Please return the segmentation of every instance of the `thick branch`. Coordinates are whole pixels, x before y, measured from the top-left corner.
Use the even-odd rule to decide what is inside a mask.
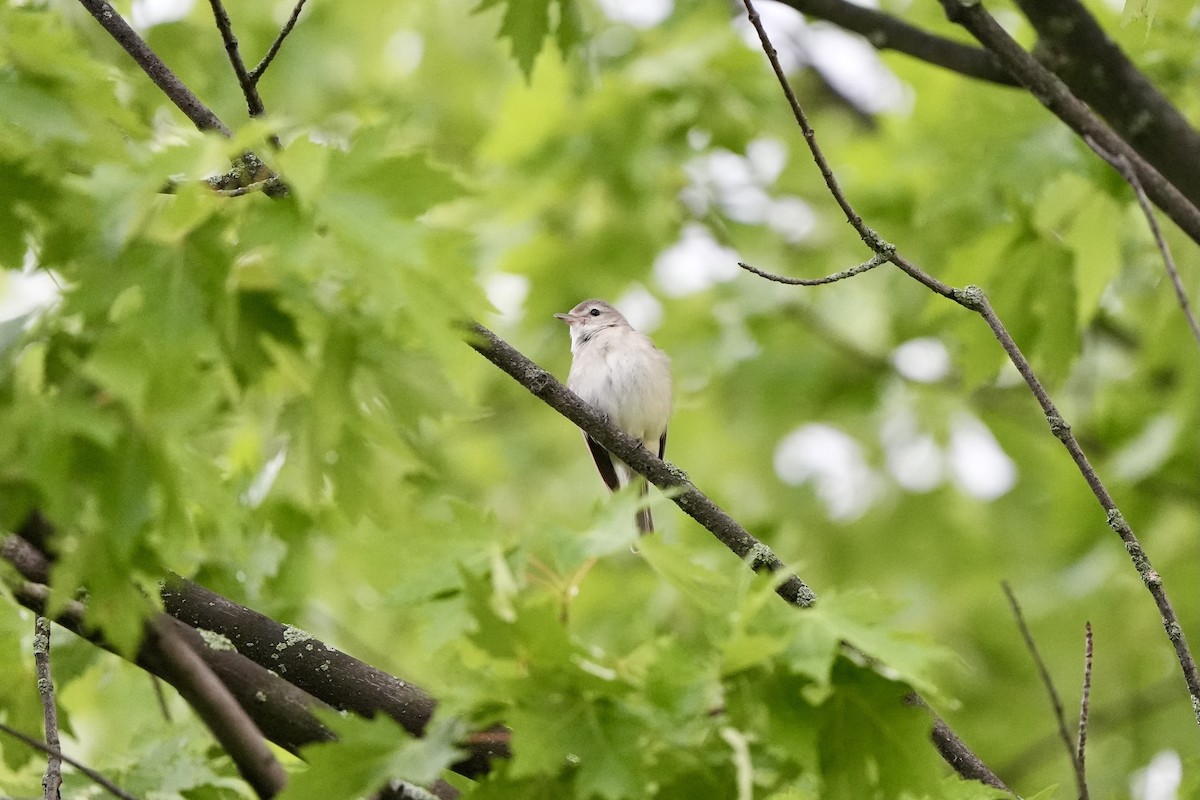
[[[436,701],[418,687],[365,664],[292,627],[280,623],[188,581],[176,577],[160,590],[166,611],[186,625],[179,632],[234,695],[268,739],[295,754],[305,744],[332,739],[332,735],[308,710],[313,707],[332,707],[369,717],[382,710],[415,735],[420,735],[431,716]],[[16,566],[28,583],[13,588],[19,602],[40,613],[50,593],[43,583],[49,572],[49,559],[18,535],[8,535],[0,544],[0,558]],[[469,778],[487,773],[492,759],[510,757],[508,732],[499,728],[472,734],[460,745],[471,755],[451,768]],[[73,601],[56,622],[104,647],[103,638],[84,624],[82,604]],[[152,659],[138,658],[138,664],[171,683]]]
[[[1180,112],[1130,60],[1079,0],[1017,0],[1017,4],[1039,35],[1035,50],[1038,60],[1062,79],[1075,95],[1092,107],[1139,153],[1195,204],[1200,203],[1200,135]]]
[[[974,2],[968,4],[958,0],[940,0],[948,17],[968,30],[986,47],[997,55],[1001,62],[1044,106],[1086,141],[1090,139],[1115,156],[1122,156],[1130,161],[1149,197],[1194,241],[1200,244],[1200,210],[1160,173],[1078,99],[1063,82],[1023,49],[996,21],[981,4]]]
[[[805,15],[825,20],[864,37],[874,47],[881,50],[890,49],[966,76],[994,83],[1011,86],[1016,85],[1015,80],[989,51],[933,34],[877,9],[843,0],[779,0]]]
[[[187,629],[186,625],[164,614],[159,614],[147,621],[143,643],[144,657],[153,661],[169,683],[175,687],[207,726],[223,749],[230,755],[242,776],[260,797],[269,798],[277,794],[287,782],[287,775],[267,745],[261,733],[230,691],[204,661],[187,643],[182,629]]]

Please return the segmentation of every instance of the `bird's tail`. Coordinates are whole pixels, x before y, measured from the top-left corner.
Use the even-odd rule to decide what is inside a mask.
[[[649,507],[641,507],[636,514],[636,523],[640,534],[645,535],[653,532],[654,528],[652,515]],[[639,494],[644,500],[648,495],[648,481],[644,478],[639,478]]]

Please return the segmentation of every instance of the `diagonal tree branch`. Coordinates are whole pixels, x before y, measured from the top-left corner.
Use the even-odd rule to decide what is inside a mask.
[[[170,69],[109,3],[104,0],[78,0],[94,18],[133,59],[169,99],[201,130],[215,130],[227,137],[232,135],[230,130]]]
[[[237,39],[232,29],[232,23],[221,0],[209,0],[216,24],[221,36],[229,60],[246,100],[249,114],[254,118],[265,113],[265,108],[256,87],[256,83],[248,72],[243,61]]]
[[[287,781],[286,773],[267,745],[262,734],[228,688],[194,650],[188,646],[180,629],[187,628],[184,624],[164,614],[157,614],[146,622],[143,644],[148,656],[197,713],[221,746],[232,758],[242,776],[260,798],[269,798],[279,793]]]
[[[170,69],[106,0],[78,0],[95,19],[132,58],[170,100],[201,130],[214,130],[229,138],[233,133]],[[246,152],[236,160],[232,171],[207,181],[214,189],[233,195],[248,193],[251,187],[273,197],[287,195],[288,187],[253,152]]]
[[[331,740],[332,735],[309,710],[314,707],[343,709],[367,717],[383,711],[415,736],[420,736],[437,702],[418,686],[376,669],[291,626],[284,625],[185,579],[173,578],[160,589],[164,610],[185,625],[177,630],[233,694],[266,737],[293,754],[309,743]],[[15,566],[26,583],[13,587],[18,600],[33,611],[42,612],[50,595],[44,583],[50,571],[50,560],[20,536],[12,533],[0,541],[0,558]],[[469,755],[450,768],[468,778],[486,774],[493,759],[510,757],[508,732],[500,727],[469,734],[461,746]],[[55,621],[100,646],[109,649],[101,636],[85,624],[83,605],[73,601]],[[136,664],[170,683],[157,661],[142,654],[135,656]]]
[[[468,344],[543,401],[578,426],[601,445],[666,493],[686,513],[698,522],[755,571],[773,574],[780,578],[775,592],[792,605],[806,607],[815,603],[816,596],[800,577],[788,571],[784,564],[768,546],[749,533],[727,513],[696,488],[682,471],[653,455],[637,440],[617,429],[603,416],[548,373],[482,325],[472,324]]]
[[[961,25],[997,56],[1038,101],[1086,141],[1090,139],[1115,156],[1122,156],[1130,162],[1148,196],[1194,241],[1200,245],[1200,210],[1153,166],[1092,112],[1062,81],[1022,48],[978,2],[965,3],[960,0],[940,0],[949,19]]]
[[[250,79],[256,85],[277,54],[284,41],[294,28],[304,7],[306,0],[297,0],[290,17],[284,25],[264,56],[257,66],[249,72]]]
[[[679,507],[757,571],[771,573],[782,579],[775,592],[793,606],[806,607],[816,602],[816,595],[797,575],[788,573],[785,566],[769,548],[750,534],[694,486],[682,471],[653,455],[636,440],[617,429],[605,418],[547,372],[481,325],[471,324],[468,344],[537,397],[579,427],[608,450],[669,495]],[[930,710],[933,717],[932,737],[939,752],[951,767],[964,778],[979,780],[1004,791],[1008,789],[991,769],[962,742],[948,725]],[[914,702],[928,709],[923,700],[914,695]]]
[[[1070,87],[1071,91],[1099,114],[1139,153],[1195,204],[1200,204],[1200,159],[1195,158],[1200,149],[1200,134],[1150,80],[1136,67],[1079,0],[1017,0],[1017,5],[1038,33],[1034,56]]]
[[[1182,311],[1196,341],[1200,345],[1200,325],[1193,310],[1169,247],[1154,215],[1154,211],[1137,175],[1125,156],[1114,156],[1093,142],[1089,142],[1093,150],[1113,166],[1131,187],[1146,219],[1153,238],[1164,261],[1164,265]]]

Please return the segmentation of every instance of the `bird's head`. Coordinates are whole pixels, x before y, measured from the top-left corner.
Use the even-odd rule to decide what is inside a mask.
[[[568,324],[573,339],[586,339],[605,328],[624,327],[631,327],[625,317],[615,308],[603,300],[590,299],[582,302],[566,313],[560,313],[553,315]]]

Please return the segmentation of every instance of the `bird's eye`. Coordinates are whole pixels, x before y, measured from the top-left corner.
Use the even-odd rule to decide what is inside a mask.
[[[591,316],[595,317],[599,316],[601,312],[598,308],[594,308],[589,312]]]

